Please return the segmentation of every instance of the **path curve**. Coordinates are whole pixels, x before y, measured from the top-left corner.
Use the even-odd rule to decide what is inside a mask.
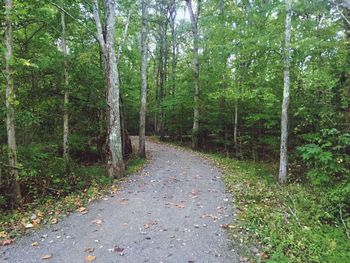
[[[45,262],[70,263],[83,262],[89,253],[85,252],[88,247],[95,250],[89,254],[97,258],[92,262],[100,263],[125,262],[175,263],[210,262],[239,262],[238,257],[233,248],[227,232],[220,225],[232,222],[233,218],[233,212],[230,207],[231,200],[222,183],[220,171],[208,161],[187,150],[164,144],[147,141],[147,148],[152,159],[142,171],[131,176],[126,182],[122,183],[122,190],[116,194],[102,200],[89,205],[87,215],[73,214],[56,225],[39,230],[24,237],[11,246],[0,248],[0,262],[8,263],[25,262],[43,262],[42,256],[48,254],[53,256]],[[32,242],[38,242],[40,246],[32,247]]]

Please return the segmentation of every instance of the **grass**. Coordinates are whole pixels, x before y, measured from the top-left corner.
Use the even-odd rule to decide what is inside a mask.
[[[237,221],[231,227],[236,246],[240,248],[240,254],[251,262],[330,262],[339,263],[348,262],[350,255],[350,241],[347,237],[342,222],[337,222],[330,212],[326,188],[318,188],[303,184],[291,184],[284,186],[277,184],[273,176],[272,169],[265,164],[259,164],[250,162],[234,160],[220,155],[210,154],[208,156],[224,169],[226,175],[224,180],[234,199],[234,205],[237,209]]]
[[[136,155],[133,155],[131,159],[128,160],[127,164],[126,175],[130,175],[137,172],[141,170],[147,162],[147,159],[141,158]]]
[[[11,240],[19,237],[26,232],[26,225],[31,224],[33,225],[29,229],[36,229],[48,224],[55,224],[69,214],[95,200],[100,198],[110,192],[117,192],[119,180],[114,181],[107,176],[107,171],[103,166],[95,165],[85,166],[79,168],[79,173],[91,176],[95,179],[89,187],[79,192],[73,192],[66,196],[56,197],[48,196],[40,200],[36,200],[32,203],[26,205],[17,209],[4,213],[0,213],[0,246],[3,240]],[[128,175],[132,174],[140,170],[145,164],[147,160],[134,156],[128,160],[125,174]]]

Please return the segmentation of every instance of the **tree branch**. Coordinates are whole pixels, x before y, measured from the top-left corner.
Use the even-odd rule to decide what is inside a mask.
[[[126,41],[127,36],[128,32],[128,30],[130,22],[131,15],[132,11],[130,10],[128,14],[127,20],[125,26],[125,27],[122,38],[121,43],[119,45],[117,55],[117,62],[118,64],[121,56],[122,50],[122,49]]]
[[[103,54],[104,52],[105,54],[104,49],[105,42],[104,40],[102,26],[99,13],[98,1],[96,0],[92,0],[93,8],[93,13],[94,19],[96,26],[97,33],[96,38],[97,36],[97,40],[99,43]]]
[[[55,3],[50,0],[47,0],[49,3],[56,7],[77,22],[88,32],[98,41],[96,34],[87,27],[77,18],[72,15],[68,12],[62,7]]]

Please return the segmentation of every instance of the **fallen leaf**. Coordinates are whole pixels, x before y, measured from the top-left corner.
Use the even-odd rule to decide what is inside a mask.
[[[40,224],[41,223],[41,219],[39,218],[32,220],[32,223],[34,226]]]
[[[96,219],[92,221],[93,224],[100,225],[102,224],[102,220],[98,219]]]
[[[57,224],[58,220],[57,218],[53,218],[50,220],[51,224]]]
[[[77,209],[78,212],[82,214],[86,214],[88,211],[86,207],[81,207]]]
[[[8,234],[6,233],[8,232],[2,231],[0,233],[0,238],[7,238]]]
[[[114,247],[113,251],[116,252],[120,253],[124,251],[124,248],[116,247]]]
[[[96,256],[90,255],[89,255],[85,257],[85,261],[90,262],[94,261],[96,258]]]
[[[229,225],[227,224],[226,224],[219,225],[222,227],[220,228],[227,229],[229,228]]]
[[[267,253],[263,252],[261,255],[262,258],[267,259],[268,257]]]
[[[7,246],[11,244],[12,242],[13,244],[13,240],[7,239],[9,240],[5,240],[2,242],[2,246]]]
[[[41,217],[42,218],[44,216],[42,212],[38,211],[40,212],[37,212],[37,217]]]
[[[175,204],[174,206],[177,208],[185,208],[185,205],[181,204]]]
[[[34,247],[39,245],[39,243],[37,242],[33,242],[31,245]]]
[[[144,224],[144,228],[147,229],[150,227],[149,224],[145,223],[147,224]]]
[[[128,202],[129,200],[125,198],[121,198],[123,199],[119,200],[119,204],[124,205],[128,204]]]
[[[87,248],[83,251],[85,252],[90,253],[94,252],[94,248],[90,247],[88,248]]]
[[[43,258],[40,259],[44,260],[47,260],[52,258],[52,254],[47,254],[41,257]]]
[[[34,226],[34,225],[30,223],[26,223],[25,225],[24,223],[24,227],[27,229],[35,227]]]

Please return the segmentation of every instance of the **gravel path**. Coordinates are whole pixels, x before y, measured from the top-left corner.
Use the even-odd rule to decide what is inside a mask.
[[[128,180],[122,184],[122,190],[88,206],[88,213],[82,215],[78,213],[72,215],[55,225],[34,232],[17,241],[12,245],[5,247],[0,247],[0,262],[8,263],[23,262],[64,262],[71,263],[88,261],[109,263],[116,262],[149,262],[153,263],[168,262],[180,263],[213,262],[238,262],[238,255],[233,251],[232,243],[228,238],[228,232],[219,226],[233,221],[233,212],[230,207],[230,197],[225,191],[219,170],[208,161],[186,150],[163,144],[147,141],[147,148],[152,159],[141,172],[130,176]],[[51,255],[51,259],[43,260],[43,255]],[[32,242],[38,242],[38,246],[32,246]],[[85,251],[90,248],[90,252]]]

